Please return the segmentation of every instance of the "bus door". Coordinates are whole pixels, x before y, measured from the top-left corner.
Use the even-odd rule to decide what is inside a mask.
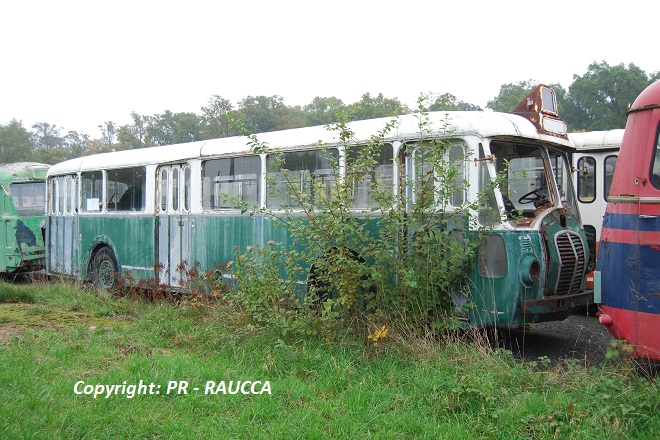
[[[191,266],[190,255],[191,220],[190,215],[190,185],[191,173],[190,166],[185,164],[163,166],[158,168],[158,219],[155,238],[157,253],[157,262],[160,268],[159,278],[161,283],[180,288],[185,281],[186,271]]]
[[[78,175],[53,177],[50,182],[51,190],[49,225],[49,266],[49,270],[68,275],[74,275],[80,272],[79,252],[78,212]]]

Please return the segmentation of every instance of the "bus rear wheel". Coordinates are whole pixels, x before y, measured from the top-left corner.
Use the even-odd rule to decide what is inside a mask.
[[[92,269],[91,278],[92,282],[97,289],[104,290],[112,290],[116,285],[117,264],[113,252],[109,248],[105,247],[100,249],[94,256],[92,263]]]

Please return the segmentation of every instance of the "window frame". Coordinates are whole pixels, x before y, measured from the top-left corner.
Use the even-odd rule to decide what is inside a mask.
[[[579,203],[584,204],[590,204],[595,202],[598,197],[597,173],[598,173],[596,157],[584,155],[580,157],[576,163],[577,173],[577,186],[576,190]],[[590,177],[590,181],[592,185],[593,195],[590,199],[583,197],[582,192],[583,186],[588,187],[588,184],[583,184],[587,177]],[[589,169],[581,167],[581,161],[591,161],[593,166]]]

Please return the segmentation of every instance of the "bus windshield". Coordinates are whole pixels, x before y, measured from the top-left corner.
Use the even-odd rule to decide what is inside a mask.
[[[46,186],[45,182],[36,182],[32,183],[14,183],[10,185],[10,189],[14,206],[17,212],[22,215],[43,215],[45,212],[45,202]]]
[[[507,142],[493,141],[491,145],[491,153],[495,156],[497,171],[503,178],[500,188],[502,193],[504,203],[508,217],[513,218],[521,214],[527,217],[535,217],[534,212],[538,209],[554,203],[555,198],[546,168],[542,149],[537,146],[525,144],[519,144]]]

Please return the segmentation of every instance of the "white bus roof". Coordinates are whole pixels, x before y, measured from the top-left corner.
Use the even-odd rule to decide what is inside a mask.
[[[85,171],[181,161],[186,159],[243,154],[252,152],[246,136],[237,136],[195,142],[106,153],[80,157],[57,164],[50,168],[48,175],[57,175]],[[548,141],[570,149],[570,142],[562,138],[539,133],[531,122],[519,115],[487,111],[463,111],[459,112],[429,112],[432,131],[431,135],[437,136],[448,133],[448,137],[472,135],[483,137],[524,138]],[[323,125],[256,134],[258,141],[267,144],[269,148],[298,148],[311,147],[321,142],[327,145],[339,144],[339,134],[335,131],[329,130]],[[419,138],[419,115],[409,114],[397,117],[398,125],[384,136],[386,141],[405,140]],[[349,126],[354,135],[354,140],[365,142],[382,130],[393,117],[350,122]],[[443,121],[446,117],[449,124],[445,132]]]
[[[613,130],[569,133],[569,137],[572,146],[578,150],[586,150],[615,149],[620,148],[624,132],[624,129],[611,129]]]

